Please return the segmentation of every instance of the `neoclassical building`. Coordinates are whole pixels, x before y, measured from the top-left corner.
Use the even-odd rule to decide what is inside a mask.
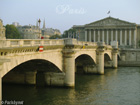
[[[5,30],[6,30],[4,26],[3,27],[3,22],[0,18],[0,41],[2,39],[6,39],[5,34]]]
[[[72,28],[76,29],[76,34],[77,32],[79,36],[79,40],[83,41],[96,42],[105,42],[107,44],[111,44],[112,41],[118,41],[118,44],[120,48],[126,47],[129,48],[137,48],[139,47],[140,35],[140,25],[135,24],[137,23],[132,23],[118,19],[119,18],[108,17],[107,18],[87,24],[83,25],[74,25]]]

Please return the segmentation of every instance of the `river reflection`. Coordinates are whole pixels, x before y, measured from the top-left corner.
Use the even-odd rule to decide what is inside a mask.
[[[40,88],[24,86],[8,85],[3,85],[3,100],[24,100],[25,104],[26,105],[140,105],[140,68],[136,67],[121,67],[117,69],[106,69],[105,71],[105,75],[79,75],[81,74],[76,75],[75,85],[76,83],[75,89],[59,88],[47,88],[49,87],[43,88],[45,87]]]

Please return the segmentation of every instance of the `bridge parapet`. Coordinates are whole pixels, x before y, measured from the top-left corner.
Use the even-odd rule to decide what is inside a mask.
[[[62,39],[57,40],[55,39],[52,40],[48,39],[42,39],[44,40],[38,39],[33,39],[35,40],[31,39],[9,39],[5,40],[0,40],[0,48],[7,47],[16,47],[31,46],[46,45],[64,45],[64,40]]]
[[[98,47],[99,48],[103,48],[110,49],[114,48],[110,45],[106,45],[105,42],[99,42],[97,43]]]
[[[0,48],[9,47],[20,47],[29,46],[33,46],[48,45],[84,45],[97,46],[97,43],[89,42],[78,41],[75,39],[68,38],[66,39],[33,39],[35,40],[31,39],[12,39],[0,40]]]
[[[97,46],[97,43],[90,42],[80,41],[79,41],[76,39],[66,38],[68,39],[64,39],[65,45],[80,45],[84,46],[84,45]]]

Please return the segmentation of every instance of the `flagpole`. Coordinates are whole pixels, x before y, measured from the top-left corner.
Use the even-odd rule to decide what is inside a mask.
[[[109,15],[111,13],[110,10],[106,13],[110,16],[108,17],[112,17]]]

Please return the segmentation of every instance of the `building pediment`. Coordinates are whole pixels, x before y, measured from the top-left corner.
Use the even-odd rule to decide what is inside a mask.
[[[117,19],[115,18],[109,17],[98,21],[87,24],[84,26],[133,26],[137,24],[133,23],[132,23],[125,21]]]

